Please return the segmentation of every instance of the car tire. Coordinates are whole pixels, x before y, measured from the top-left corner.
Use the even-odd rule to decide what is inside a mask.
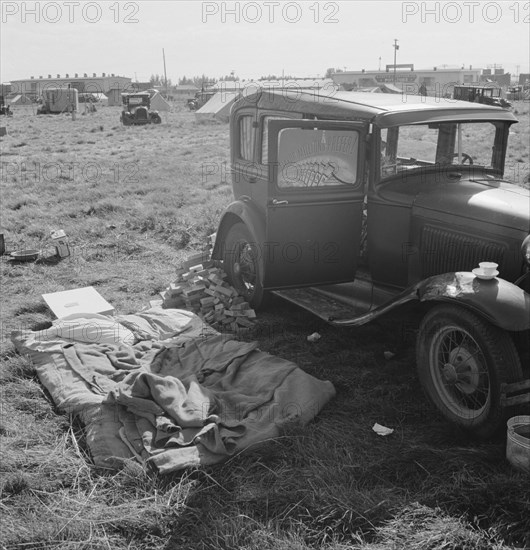
[[[228,276],[229,283],[245,298],[252,308],[256,309],[262,304],[264,293],[262,282],[262,262],[257,245],[253,240],[248,229],[244,223],[239,222],[234,224],[229,228],[224,242],[223,255],[223,267]]]
[[[162,121],[161,117],[157,114],[152,116],[152,122],[155,124],[160,124]]]
[[[486,439],[496,434],[504,425],[508,413],[500,403],[501,384],[521,380],[523,375],[518,354],[514,344],[508,333],[494,326],[470,311],[458,306],[444,304],[435,307],[423,318],[418,335],[416,353],[419,378],[427,395],[444,417],[480,439]]]

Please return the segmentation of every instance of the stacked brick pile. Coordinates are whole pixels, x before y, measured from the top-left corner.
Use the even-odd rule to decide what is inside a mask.
[[[172,308],[185,309],[196,313],[208,324],[220,331],[238,331],[241,327],[250,328],[254,326],[255,313],[243,296],[239,295],[236,289],[231,286],[226,280],[227,274],[219,267],[220,263],[209,259],[211,254],[208,251],[189,257],[177,271],[176,279],[162,294],[162,308]]]

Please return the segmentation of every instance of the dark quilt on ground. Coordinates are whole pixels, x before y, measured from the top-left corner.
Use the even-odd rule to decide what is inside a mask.
[[[163,473],[195,465],[218,463],[239,452],[280,435],[283,427],[294,422],[304,425],[313,419],[335,393],[332,383],[319,380],[303,371],[294,363],[259,350],[256,342],[241,342],[217,333],[192,313],[182,310],[153,308],[140,313],[111,318],[95,315],[81,315],[57,321],[52,328],[44,331],[20,331],[12,334],[12,339],[19,353],[29,356],[35,365],[39,378],[59,410],[78,416],[85,426],[87,442],[95,464],[100,467],[119,468],[127,458],[149,463]]]

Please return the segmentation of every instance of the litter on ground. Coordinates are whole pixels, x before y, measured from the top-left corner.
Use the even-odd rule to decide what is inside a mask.
[[[376,433],[381,436],[386,436],[392,434],[395,430],[384,426],[377,423],[375,423],[372,428],[372,430]]]

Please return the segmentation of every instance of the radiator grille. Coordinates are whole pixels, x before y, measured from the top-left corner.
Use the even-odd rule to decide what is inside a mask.
[[[478,267],[478,263],[484,261],[492,261],[498,263],[500,271],[504,269],[505,255],[505,247],[497,243],[488,242],[474,237],[459,234],[433,227],[425,227],[422,233],[420,246],[422,277],[427,277],[441,273],[453,271],[470,271],[474,268]]]

